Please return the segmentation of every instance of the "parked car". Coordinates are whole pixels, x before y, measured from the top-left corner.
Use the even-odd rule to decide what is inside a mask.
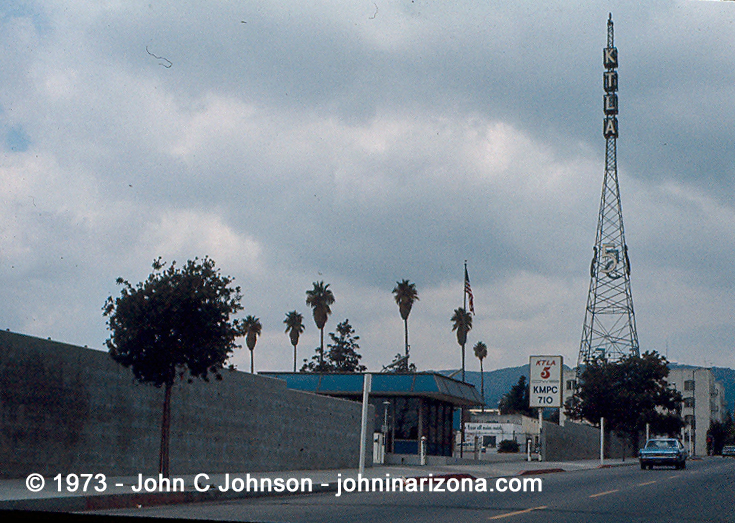
[[[735,458],[735,445],[725,445],[722,449],[722,455],[723,457],[730,456],[734,456]]]
[[[651,469],[656,465],[672,465],[677,469],[682,469],[686,468],[687,452],[680,440],[673,438],[654,438],[648,440],[643,448],[639,452],[639,457],[641,469],[645,470],[647,468]]]

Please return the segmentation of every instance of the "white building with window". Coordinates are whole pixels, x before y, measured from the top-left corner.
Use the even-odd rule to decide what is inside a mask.
[[[472,409],[470,413],[470,421],[465,424],[465,444],[471,444],[477,436],[478,444],[488,452],[496,451],[501,441],[510,440],[518,443],[521,452],[526,452],[526,442],[530,439],[534,445],[539,444],[539,420],[518,414],[511,414],[501,415],[497,409],[490,409],[483,412]]]
[[[576,368],[570,368],[564,367],[562,378],[562,405],[565,405],[568,400],[573,397],[576,391],[577,383]],[[559,423],[563,426],[567,418],[564,412],[564,406],[560,410]]]
[[[716,381],[711,369],[698,367],[671,369],[667,382],[683,395],[682,409],[681,414],[686,424],[682,432],[682,440],[692,456],[702,456],[707,454],[707,432],[712,421],[723,421],[725,410],[724,388],[722,384]]]

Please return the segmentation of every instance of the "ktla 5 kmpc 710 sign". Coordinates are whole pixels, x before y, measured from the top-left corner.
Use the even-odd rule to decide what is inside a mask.
[[[560,408],[562,403],[562,388],[563,356],[530,356],[529,404],[530,408],[539,407]]]

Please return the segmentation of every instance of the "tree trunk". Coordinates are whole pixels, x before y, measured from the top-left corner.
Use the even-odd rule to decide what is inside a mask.
[[[294,374],[296,372],[297,360],[297,348],[296,344],[293,345],[294,349],[294,355],[293,370]]]
[[[171,394],[173,383],[171,382],[166,382],[165,386],[161,432],[161,440],[159,458],[159,473],[164,477],[169,477],[169,444],[170,422],[170,412]]]
[[[323,365],[324,361],[324,329],[323,326],[320,330],[320,362],[319,360],[320,367],[320,371]]]
[[[466,383],[465,374],[465,344],[463,343],[461,347],[462,347],[462,381]]]
[[[406,360],[406,365],[408,365],[409,348],[408,341],[408,328],[407,317],[404,321],[405,331],[405,354],[407,359]]]
[[[251,374],[255,373],[254,372],[254,354],[253,356],[254,351],[252,349],[250,350],[251,356]]]
[[[484,395],[484,375],[483,364],[482,359],[480,359],[481,369],[481,397],[482,401],[481,412],[484,413],[485,400]]]

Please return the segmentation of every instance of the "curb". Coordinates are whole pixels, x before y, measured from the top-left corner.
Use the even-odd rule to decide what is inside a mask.
[[[619,467],[638,465],[638,461],[630,461],[630,462],[611,464],[605,464],[599,465],[595,468],[601,469],[605,469]]]

